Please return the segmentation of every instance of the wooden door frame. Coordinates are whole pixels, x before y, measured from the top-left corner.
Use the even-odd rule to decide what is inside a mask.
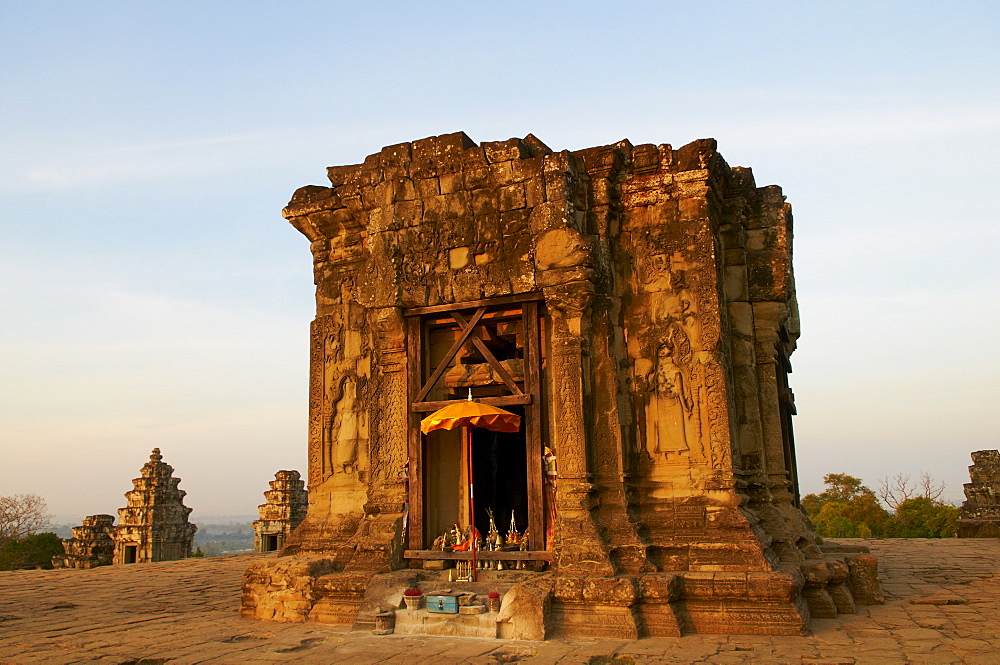
[[[425,469],[424,438],[420,430],[420,420],[427,413],[459,400],[423,401],[462,347],[470,343],[477,348],[513,394],[495,397],[484,397],[480,401],[498,406],[523,405],[525,412],[525,432],[528,491],[528,523],[534,550],[544,550],[534,544],[545,543],[545,519],[542,470],[543,406],[541,315],[539,304],[545,297],[540,293],[531,293],[436,306],[414,308],[403,311],[406,319],[408,425],[407,430],[409,523],[408,550],[426,550],[424,538],[424,473]],[[474,329],[491,308],[520,304],[524,336],[524,375],[523,390],[515,385],[511,377],[474,333]],[[424,353],[427,336],[426,316],[433,314],[450,314],[459,328],[459,337],[430,377],[425,381]],[[476,310],[468,319],[461,313],[465,310]]]

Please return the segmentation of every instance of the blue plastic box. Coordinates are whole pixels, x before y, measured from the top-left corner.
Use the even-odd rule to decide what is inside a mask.
[[[459,613],[459,593],[449,593],[427,594],[425,602],[425,609],[430,612],[441,613],[450,613],[455,614]]]

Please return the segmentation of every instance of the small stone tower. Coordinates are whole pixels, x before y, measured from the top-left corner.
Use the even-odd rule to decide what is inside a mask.
[[[276,473],[275,480],[269,482],[270,490],[263,492],[267,503],[259,505],[260,519],[253,522],[255,537],[255,552],[277,551],[283,547],[288,536],[306,516],[308,504],[308,494],[297,470],[281,470]]]
[[[962,538],[1000,538],[1000,450],[984,450],[970,453],[974,464],[969,469],[971,482],[963,486],[967,500],[962,505],[957,526],[957,537]]]
[[[110,534],[115,543],[113,564],[154,562],[175,560],[191,556],[193,540],[197,527],[187,520],[192,509],[183,505],[184,491],[177,488],[181,479],[172,477],[173,467],[163,462],[159,448],[154,448],[147,463],[141,468],[141,477],[133,480],[134,489],[124,495],[129,505],[118,510],[120,521],[119,525],[111,529]]]
[[[114,543],[109,535],[109,530],[113,528],[114,520],[113,515],[99,514],[86,517],[81,526],[72,528],[73,537],[63,541],[64,555],[52,557],[52,565],[57,568],[68,568],[87,569],[99,566],[111,565],[114,551]]]

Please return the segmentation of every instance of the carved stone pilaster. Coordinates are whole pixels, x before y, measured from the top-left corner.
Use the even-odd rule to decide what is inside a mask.
[[[375,365],[372,372],[372,391],[378,398],[379,409],[371,411],[369,447],[371,474],[363,518],[351,541],[356,552],[344,571],[386,572],[402,566],[402,552],[404,548],[403,524],[406,507],[406,486],[408,403],[405,371],[406,363],[405,324],[400,307],[383,307],[368,310],[368,319],[371,323]]]
[[[556,500],[557,519],[555,548],[557,555],[555,567],[559,572],[599,575],[609,575],[614,573],[606,545],[595,523],[591,512],[595,505],[595,492],[588,457],[587,430],[590,419],[585,403],[589,390],[587,371],[589,367],[587,340],[589,333],[593,285],[589,282],[576,282],[545,289],[545,299],[552,325],[550,382],[552,386],[551,417],[552,438],[559,461]]]

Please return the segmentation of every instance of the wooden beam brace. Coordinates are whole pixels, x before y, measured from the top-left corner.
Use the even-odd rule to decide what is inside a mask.
[[[518,387],[509,373],[500,363],[486,345],[477,335],[473,334],[471,340],[474,345],[482,354],[488,363],[500,376],[509,390],[516,395],[520,395],[524,392]],[[464,318],[460,313],[456,311],[452,315],[462,328],[465,329],[466,323]]]
[[[412,308],[403,311],[404,316],[413,316],[470,309],[483,306],[493,306],[541,300],[544,298],[543,293],[531,293],[517,294],[465,302]]]
[[[466,343],[486,311],[486,307],[480,307],[475,313],[468,325],[464,325],[462,321],[455,320],[459,323],[461,332],[427,382],[421,389],[414,400],[414,402],[421,402],[426,396],[444,373],[457,353]]]
[[[495,406],[506,406],[527,405],[533,402],[532,395],[528,394],[478,398],[477,401]],[[457,400],[448,400],[424,402],[412,402],[410,408],[410,412],[430,412],[435,411],[447,405],[467,401],[464,399]]]

